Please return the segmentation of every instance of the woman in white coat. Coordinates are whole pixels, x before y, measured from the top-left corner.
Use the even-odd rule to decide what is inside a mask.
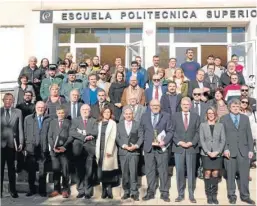
[[[115,143],[117,130],[116,122],[112,118],[112,110],[109,108],[105,108],[101,111],[100,118],[98,128],[98,136],[96,142],[96,158],[98,166],[98,170],[97,172],[99,180],[102,182],[102,197],[103,199],[107,197],[111,199],[113,198],[112,191],[112,185],[118,181],[118,165],[117,150],[116,141]]]

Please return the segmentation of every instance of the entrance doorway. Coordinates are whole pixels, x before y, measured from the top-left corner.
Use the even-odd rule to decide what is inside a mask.
[[[227,46],[225,45],[202,45],[201,48],[201,65],[203,66],[207,64],[207,59],[209,55],[213,55],[215,57],[219,57],[221,58],[222,66],[226,66],[227,60]]]
[[[126,64],[125,63],[125,56],[126,48],[125,46],[117,45],[101,45],[100,48],[100,60],[102,65],[105,64],[109,64],[111,67],[114,66],[115,59],[116,57],[120,57],[122,61],[122,65]]]

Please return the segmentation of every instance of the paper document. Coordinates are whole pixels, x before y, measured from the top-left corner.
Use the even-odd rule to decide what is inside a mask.
[[[157,139],[160,143],[161,140],[162,142],[166,136],[166,132],[163,130],[162,132],[158,134]],[[167,148],[169,147],[170,143],[168,145],[161,147],[163,152],[166,151]]]

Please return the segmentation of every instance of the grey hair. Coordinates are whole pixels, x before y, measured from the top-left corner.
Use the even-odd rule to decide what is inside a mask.
[[[124,114],[126,110],[130,110],[133,114],[133,112],[132,108],[128,105],[127,105],[123,107],[123,114]]]
[[[183,101],[187,101],[190,105],[192,103],[191,99],[188,97],[183,97],[181,100],[181,104]]]
[[[74,91],[78,92],[78,93],[80,97],[80,93],[78,89],[72,89],[70,92],[70,96]]]
[[[230,109],[232,104],[240,105],[241,103],[239,99],[235,98],[231,99],[228,103],[228,108]]]

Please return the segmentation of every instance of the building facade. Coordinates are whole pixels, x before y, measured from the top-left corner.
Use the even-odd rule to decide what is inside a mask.
[[[185,59],[185,50],[192,47],[195,52],[195,59],[204,66],[208,55],[220,56],[224,65],[230,59],[232,54],[238,54],[240,63],[247,68],[245,76],[256,75],[256,58],[257,12],[255,0],[227,0],[225,5],[223,1],[202,0],[195,2],[183,0],[177,2],[161,0],[157,1],[132,0],[128,2],[124,0],[112,0],[106,1],[102,0],[72,1],[46,1],[30,1],[15,3],[6,1],[1,8],[0,20],[1,44],[4,48],[1,55],[5,59],[4,68],[12,68],[5,77],[1,75],[0,81],[11,81],[16,80],[21,67],[26,64],[29,56],[36,56],[39,60],[46,57],[55,64],[59,58],[63,59],[66,52],[72,52],[75,62],[81,62],[86,58],[96,55],[100,56],[101,63],[114,63],[115,57],[121,57],[124,65],[128,67],[131,60],[138,55],[142,57],[144,66],[149,67],[152,63],[152,56],[156,54],[160,56],[162,66],[167,67],[169,57],[176,57],[180,65]]]

